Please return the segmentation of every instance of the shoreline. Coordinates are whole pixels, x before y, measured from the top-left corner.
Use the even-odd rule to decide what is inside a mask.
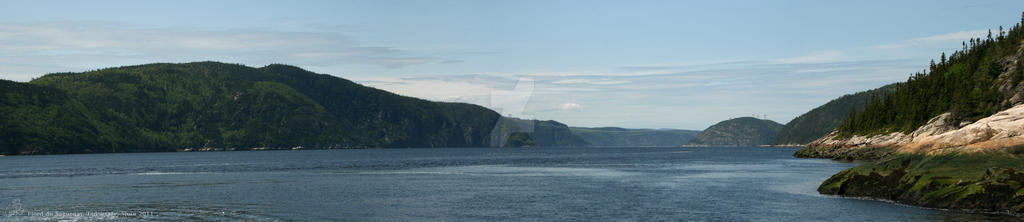
[[[805,144],[768,144],[764,145],[759,145],[759,147],[771,147],[790,148],[800,148],[805,146]]]
[[[846,197],[878,199],[916,206],[932,208],[1008,215],[1024,217],[1024,159],[1021,153],[1004,152],[990,153],[978,153],[952,152],[940,154],[895,154],[892,148],[858,149],[863,152],[830,153],[809,151],[812,147],[805,147],[793,155],[799,158],[823,158],[837,160],[870,161],[835,174],[821,183],[817,191],[822,194]],[[874,159],[857,158],[866,156],[879,157]]]

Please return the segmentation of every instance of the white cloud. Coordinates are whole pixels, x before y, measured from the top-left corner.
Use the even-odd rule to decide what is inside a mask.
[[[490,102],[487,106],[506,115],[521,117],[530,116],[527,118],[532,118],[532,115],[526,114],[527,106],[534,94],[535,82],[535,77],[523,76],[516,81],[514,88],[507,90],[503,89],[493,90],[490,95]]]
[[[864,67],[840,67],[836,68],[818,68],[800,69],[793,72],[799,74],[808,73],[832,73],[842,71],[846,71],[855,70],[863,68]]]
[[[578,111],[582,110],[582,106],[578,104],[569,102],[571,103],[566,103],[559,105],[558,109],[564,111]]]
[[[804,57],[819,56],[827,59],[814,58],[789,59],[791,63],[780,63],[776,60],[752,61],[714,69],[680,71],[662,70],[667,73],[643,75],[618,75],[614,72],[609,75],[547,75],[531,73],[536,85],[530,98],[510,96],[513,100],[495,102],[491,95],[498,93],[510,94],[517,80],[510,74],[486,74],[433,76],[396,79],[397,83],[372,83],[361,81],[387,90],[397,90],[402,94],[444,101],[467,102],[498,109],[500,113],[507,114],[504,107],[518,107],[511,112],[521,111],[541,119],[553,119],[570,125],[587,126],[612,126],[701,129],[722,120],[752,113],[766,114],[774,120],[784,122],[814,107],[844,94],[875,88],[886,84],[904,80],[909,73],[919,68],[912,60],[857,60],[826,52],[811,53]],[[686,117],[665,122],[665,115]],[[582,104],[588,104],[584,113]]]
[[[812,63],[835,62],[846,57],[842,51],[837,51],[833,50],[831,51],[823,51],[813,52],[803,56],[789,58],[785,58],[776,60],[776,63],[785,64],[801,64]]]
[[[571,125],[583,123],[611,125],[700,129],[725,118],[752,113],[764,113],[778,117],[792,117],[804,111],[806,100],[825,101],[841,94],[861,90],[904,79],[908,73],[885,71],[900,68],[890,64],[877,64],[849,59],[843,51],[819,51],[796,57],[774,60],[732,60],[662,63],[614,67],[609,70],[577,70],[527,73],[498,73],[466,75],[433,75],[407,78],[360,75],[352,79],[364,84],[404,95],[439,101],[472,103],[493,108],[502,113],[523,116],[534,115],[542,119],[554,119]],[[111,64],[133,64],[153,62],[182,62],[206,59],[251,64],[284,63],[302,66],[353,64],[398,68],[431,63],[444,63],[448,58],[434,58],[432,54],[391,47],[363,45],[339,34],[253,30],[217,30],[137,28],[100,24],[56,23],[34,24],[0,24],[0,71],[0,78],[23,80],[48,72],[84,70],[105,67]],[[516,90],[517,75],[530,74],[536,86],[530,90]],[[936,41],[955,38],[955,35],[919,38],[915,41]],[[696,117],[667,123],[663,120],[666,115]],[[788,108],[798,100],[799,108]],[[868,70],[861,68],[871,66],[881,67]],[[822,77],[806,78],[820,73]]]
[[[573,77],[620,77],[641,76],[658,75],[669,74],[674,73],[674,71],[666,70],[656,70],[652,71],[645,70],[641,71],[612,72],[577,71],[561,71],[539,72],[531,72],[530,75],[541,76]],[[505,75],[502,73],[487,73],[494,75]]]
[[[273,63],[284,63],[303,66],[364,65],[395,68],[431,63],[437,63],[447,60],[393,47],[363,45],[346,36],[334,33],[272,31],[249,29],[215,30],[187,28],[142,28],[121,24],[71,22],[67,23],[0,23],[0,53],[4,58],[0,63],[0,72],[33,72],[5,74],[1,78],[14,78],[30,74],[36,76],[51,72],[60,72],[103,68],[116,64],[129,64],[159,62],[187,62],[199,60],[213,60],[254,65],[258,66]],[[26,66],[37,68],[25,70]]]
[[[904,40],[897,43],[885,44],[878,45],[871,47],[878,49],[894,49],[914,47],[929,47],[935,44],[947,45],[950,43],[967,41],[972,38],[986,37],[988,33],[988,30],[971,30],[967,31],[963,31],[929,36]],[[998,35],[998,33],[993,33],[993,35]]]
[[[462,81],[424,80],[411,80],[399,78],[379,77],[358,77],[351,79],[365,85],[402,95],[411,96],[436,101],[461,102],[470,103],[488,106],[489,94],[495,89],[488,86]]]
[[[930,36],[919,38],[911,39],[911,41],[961,41],[976,37],[981,37],[987,35],[988,30],[973,30],[971,31],[959,31],[959,32],[943,34]],[[993,34],[998,36],[998,33]]]
[[[629,83],[629,81],[621,80],[613,80],[605,78],[603,79],[586,79],[575,78],[571,79],[566,79],[558,80],[551,83],[556,84],[579,84],[602,85],[607,85],[624,84]]]
[[[534,95],[535,79],[531,76],[523,76],[515,79],[493,76],[469,75],[408,78],[366,77],[357,77],[352,79],[365,85],[403,95],[437,101],[471,103],[489,108],[502,114],[522,118],[532,118],[533,115],[526,111]]]
[[[628,70],[646,70],[650,71],[663,70],[672,70],[689,69],[713,67],[728,66],[733,66],[739,64],[754,62],[753,60],[743,59],[723,59],[719,60],[688,61],[676,62],[661,63],[638,65],[623,66],[619,69]]]

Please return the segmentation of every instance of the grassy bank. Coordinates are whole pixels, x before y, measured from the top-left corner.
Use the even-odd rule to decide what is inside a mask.
[[[1017,147],[1016,152],[1000,153],[955,153],[936,155],[895,155],[875,162],[869,163],[840,172],[824,182],[818,189],[819,193],[827,194],[888,199],[910,204],[930,207],[954,209],[966,209],[993,212],[1000,212],[1020,214],[1024,213],[1024,157],[1019,151],[1024,150]]]

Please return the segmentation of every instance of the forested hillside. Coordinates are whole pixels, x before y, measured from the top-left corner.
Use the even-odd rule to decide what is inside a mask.
[[[382,147],[488,147],[491,130],[500,117],[497,113],[483,107],[467,104],[434,102],[403,96],[364,86],[333,76],[313,73],[293,66],[274,65],[258,68],[213,62],[198,62],[181,64],[153,64],[104,69],[90,72],[50,74],[27,83],[2,82],[4,98],[0,112],[6,120],[0,129],[4,136],[0,146],[0,152],[7,154],[30,153],[76,153],[142,151],[170,151],[183,148],[215,147],[245,149],[260,147],[275,148],[301,146],[315,148]]]
[[[1022,102],[1021,82],[1024,77],[1024,63],[1018,61],[1022,58],[1021,43],[1024,38],[1024,32],[1018,24],[1008,30],[1001,28],[991,32],[985,38],[976,38],[962,43],[962,49],[949,55],[941,54],[938,61],[932,61],[928,69],[911,75],[906,82],[898,83],[891,94],[883,98],[876,97],[872,99],[862,112],[849,112],[849,117],[839,128],[841,135],[868,135],[892,132],[901,132],[908,133],[925,124],[931,118],[946,112],[951,112],[955,125],[975,121]]]
[[[851,111],[858,111],[863,110],[872,97],[876,97],[883,98],[895,89],[896,84],[891,84],[879,88],[845,95],[813,109],[795,118],[786,124],[772,142],[772,144],[780,145],[787,144],[806,144],[825,135],[839,127],[846,119]]]
[[[5,154],[24,152],[60,153],[81,152],[112,152],[113,147],[126,148],[125,144],[152,145],[140,140],[135,140],[139,135],[133,134],[132,127],[119,119],[105,119],[63,91],[48,87],[31,84],[0,80],[0,130],[0,153]]]
[[[688,145],[701,146],[756,146],[769,144],[783,126],[783,125],[770,120],[760,119],[749,117],[741,117],[720,122],[713,125],[702,131],[697,137],[690,141]]]

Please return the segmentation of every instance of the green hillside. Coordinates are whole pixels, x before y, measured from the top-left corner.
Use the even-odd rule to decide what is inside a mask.
[[[181,64],[153,64],[104,69],[90,72],[50,74],[27,83],[3,82],[5,98],[1,112],[7,120],[0,131],[7,135],[0,148],[4,154],[29,153],[75,153],[141,151],[168,151],[184,148],[216,147],[245,149],[258,147],[275,148],[299,146],[321,148],[378,147],[488,147],[491,130],[500,117],[497,113],[483,107],[467,104],[433,102],[394,94],[328,75],[312,73],[293,66],[274,65],[258,68],[213,62],[198,62]]]
[[[147,145],[144,141],[126,141],[134,138],[130,127],[125,130],[124,122],[117,119],[100,119],[99,115],[63,91],[48,87],[31,84],[0,80],[0,123],[0,154],[8,154],[26,152],[53,153],[86,152],[113,152],[112,147],[122,147],[126,144]]]
[[[827,134],[841,125],[849,115],[850,110],[862,111],[870,100],[872,96],[884,97],[895,89],[896,84],[891,84],[879,88],[845,95],[813,109],[795,118],[786,124],[772,142],[772,144],[780,145],[785,144],[806,144]]]
[[[861,112],[849,112],[849,118],[838,128],[843,135],[867,135],[894,132],[910,132],[925,124],[931,118],[946,112],[951,112],[956,122],[971,122],[1022,102],[1022,89],[1021,82],[1024,78],[1024,63],[1018,62],[1022,57],[1021,44],[1024,39],[1024,31],[1019,24],[1005,32],[1002,27],[983,38],[977,38],[963,43],[963,49],[955,52],[948,56],[943,53],[938,62],[933,61],[927,70],[913,74],[906,82],[897,83],[892,93],[884,98],[875,98]]]
[[[783,125],[770,120],[759,119],[751,117],[741,117],[723,121],[709,127],[700,133],[697,137],[690,141],[688,145],[711,146],[756,146],[769,144],[781,129]]]

